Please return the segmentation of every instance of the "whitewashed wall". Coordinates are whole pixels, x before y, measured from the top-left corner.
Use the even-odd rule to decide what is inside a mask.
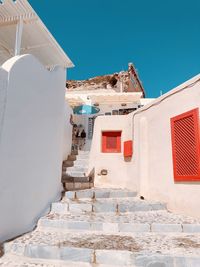
[[[123,142],[127,141],[132,139],[132,120],[130,115],[117,115],[113,116],[106,116],[98,117],[95,122],[94,130],[94,134],[90,153],[90,157],[89,170],[92,170],[93,167],[95,167],[95,185],[105,187],[105,186],[109,187],[120,187],[124,188],[130,186],[127,184],[128,180],[129,170],[131,162],[125,161],[123,153]],[[122,131],[121,141],[122,139],[121,153],[102,153],[102,147],[101,140],[102,131]],[[100,175],[102,169],[107,169],[108,173],[105,177]]]
[[[172,147],[171,138],[170,118],[195,108],[200,108],[200,81],[193,86],[179,92],[180,89],[194,83],[200,79],[200,74],[192,79],[183,84],[134,113],[118,118],[118,116],[98,118],[95,123],[95,128],[90,160],[90,169],[94,166],[97,168],[96,173],[96,180],[102,187],[107,183],[111,186],[126,187],[133,190],[137,190],[143,196],[148,199],[163,201],[167,203],[169,210],[194,216],[200,218],[199,199],[200,201],[200,183],[175,183],[173,175]],[[103,154],[100,152],[101,142],[101,131],[106,130],[119,130],[122,129],[122,143],[127,139],[133,139],[134,145],[134,153],[131,162],[125,162],[122,154]],[[108,169],[108,176],[105,178],[97,175],[100,169]]]
[[[18,56],[7,61],[2,67],[3,71],[0,69],[0,93],[4,90],[5,82],[2,83],[2,73],[7,72],[7,79],[6,98],[4,102],[5,111],[1,126],[0,147],[0,212],[1,216],[0,223],[0,241],[10,238],[27,231],[33,228],[38,218],[48,210],[51,202],[60,198],[61,186],[61,168],[63,157],[63,144],[65,92],[65,69],[57,68],[51,72],[46,70],[37,59],[30,55]],[[0,109],[1,115],[2,117],[2,109]]]
[[[144,106],[144,112],[135,116],[134,122],[135,128],[134,135],[136,156],[137,160],[135,166],[132,164],[131,172],[134,177],[138,177],[140,185],[139,188],[141,194],[150,199],[163,201],[167,203],[168,207],[171,211],[180,212],[200,218],[200,211],[199,207],[200,195],[200,183],[196,182],[186,183],[188,182],[178,183],[174,182],[173,166],[172,153],[171,134],[170,118],[196,108],[200,108],[200,81],[194,85],[180,92],[179,90],[200,79],[200,75],[199,75],[176,88],[154,102],[155,105],[146,111]]]

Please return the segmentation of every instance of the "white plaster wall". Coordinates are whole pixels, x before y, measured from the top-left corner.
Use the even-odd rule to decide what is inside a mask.
[[[200,108],[200,82],[193,86],[179,92],[180,89],[200,79],[200,74],[192,79],[176,88],[154,102],[154,106],[145,111],[146,107],[143,108],[143,112],[135,116],[134,121],[135,128],[134,135],[135,143],[138,154],[139,161],[137,161],[136,166],[132,165],[131,171],[134,176],[137,172],[139,174],[140,194],[150,199],[163,201],[167,203],[169,210],[190,215],[195,216],[200,218],[199,202],[200,198],[200,183],[195,182],[191,183],[174,183],[172,154],[171,133],[170,118],[196,108]]]
[[[137,190],[143,196],[148,199],[166,202],[169,210],[194,216],[200,218],[199,199],[200,201],[200,183],[175,183],[173,175],[172,147],[171,142],[171,137],[170,118],[195,108],[200,108],[200,82],[196,83],[195,85],[181,91],[181,89],[200,80],[200,75],[199,75],[190,80],[137,111],[126,116],[107,116],[98,118],[95,123],[95,128],[90,159],[90,170],[94,165],[96,169],[96,179],[102,187],[108,184],[111,186],[126,187],[133,190]],[[101,153],[101,130],[122,130],[122,145],[125,140],[133,139],[134,144],[132,162],[125,162],[122,154],[110,154]],[[105,178],[97,175],[101,169],[108,169],[108,176]]]
[[[8,83],[6,95],[6,103],[0,143],[0,212],[1,216],[0,225],[0,241],[8,239],[32,229],[35,225],[38,218],[49,209],[51,202],[60,198],[61,186],[61,168],[63,157],[64,106],[65,84],[65,69],[57,68],[51,72],[46,70],[37,59],[30,55],[18,56],[7,61],[2,67],[8,74]],[[2,89],[2,84],[0,83],[0,92]]]
[[[129,187],[128,183],[129,171],[131,162],[125,161],[123,153],[123,142],[132,139],[132,120],[130,115],[117,115],[113,116],[106,116],[98,117],[95,122],[94,130],[94,134],[90,154],[90,159],[89,170],[92,170],[93,167],[95,167],[95,186],[119,187],[124,188]],[[121,153],[102,153],[101,148],[101,137],[102,131],[122,131],[121,141],[122,141]],[[100,173],[102,169],[106,169],[108,172],[107,176],[101,176]],[[133,179],[133,183],[138,181],[135,179]]]

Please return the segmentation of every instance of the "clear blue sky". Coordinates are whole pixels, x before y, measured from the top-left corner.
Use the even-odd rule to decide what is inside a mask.
[[[108,74],[127,69],[128,62],[133,62],[138,70],[140,78],[142,81],[148,97],[157,97],[162,89],[164,93],[188,79],[200,73],[200,0],[122,0],[60,0],[54,1],[52,0],[46,1],[31,0],[29,1],[67,54],[75,64],[75,68],[68,71],[68,79],[86,79],[94,76]]]

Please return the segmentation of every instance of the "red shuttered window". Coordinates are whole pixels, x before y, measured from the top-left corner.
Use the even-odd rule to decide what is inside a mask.
[[[199,110],[198,108],[182,114],[178,116],[171,118],[171,126],[172,146],[173,160],[174,180],[181,182],[185,181],[189,182],[194,181],[200,181],[200,151],[199,118]]]
[[[105,131],[103,132],[102,133],[102,152],[105,153],[120,153],[121,151],[121,131]]]

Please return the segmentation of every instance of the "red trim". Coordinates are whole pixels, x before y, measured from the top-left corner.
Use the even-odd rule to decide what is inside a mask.
[[[200,181],[200,133],[199,128],[200,130],[199,119],[199,108],[197,108],[179,115],[170,119],[171,121],[171,128],[172,148],[173,164],[174,180],[178,182],[183,182]],[[180,175],[181,164],[185,163],[185,167],[188,162],[188,169],[190,168],[191,170],[191,157],[188,148],[188,156],[186,151],[184,154],[183,148],[179,146],[180,147],[176,147],[178,146],[176,140],[178,140],[179,136],[176,136],[177,132],[177,129],[175,129],[176,123],[181,120],[188,117],[192,117],[193,119],[193,124],[191,129],[191,133],[194,137],[194,144],[191,145],[191,151],[192,155],[195,159],[195,164],[197,165],[193,166],[197,171],[198,172],[190,175],[182,173]],[[184,131],[184,127],[187,127],[187,132],[189,128],[189,132],[190,130],[190,125],[183,125],[182,129],[180,129],[180,135],[185,135]],[[180,160],[180,155],[176,154],[181,152],[181,149],[183,154],[184,160]],[[190,147],[190,143],[191,141],[189,135],[188,137],[188,142],[187,142],[189,149]]]

